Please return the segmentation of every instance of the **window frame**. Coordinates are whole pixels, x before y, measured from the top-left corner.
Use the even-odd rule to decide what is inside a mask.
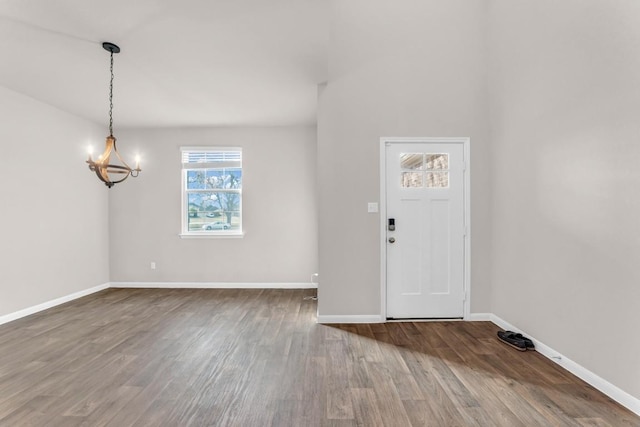
[[[244,176],[243,160],[243,152],[242,147],[216,146],[184,146],[180,147],[181,201],[181,227],[180,238],[240,238],[244,236],[242,216],[243,195],[242,186],[243,188],[242,180],[239,189],[207,189],[191,190],[187,189],[187,175],[190,170],[200,170],[212,169],[216,166],[214,162],[204,162],[184,163],[184,154],[192,152],[203,153],[239,152],[240,156],[239,165],[230,166],[228,167],[239,168]],[[235,193],[239,195],[238,209],[239,215],[239,228],[226,230],[189,230],[189,194],[197,193],[200,192],[212,192]]]

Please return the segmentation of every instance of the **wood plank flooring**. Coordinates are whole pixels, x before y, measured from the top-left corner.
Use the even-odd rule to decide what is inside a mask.
[[[390,323],[329,326],[315,324],[316,302],[303,299],[315,290],[178,290],[110,289],[55,308],[0,326],[0,426],[338,426],[640,426],[640,418],[535,352],[520,353],[495,339],[497,327],[485,322]]]

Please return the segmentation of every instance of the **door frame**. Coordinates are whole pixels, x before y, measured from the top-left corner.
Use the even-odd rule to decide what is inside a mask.
[[[381,315],[383,322],[388,321],[387,316],[387,254],[386,235],[387,209],[386,184],[387,180],[386,169],[386,145],[394,143],[428,143],[451,144],[462,144],[464,165],[463,169],[464,227],[464,257],[463,266],[464,306],[463,320],[468,320],[470,313],[471,284],[470,267],[471,247],[470,243],[471,227],[470,204],[470,137],[381,137],[380,142],[380,257]]]

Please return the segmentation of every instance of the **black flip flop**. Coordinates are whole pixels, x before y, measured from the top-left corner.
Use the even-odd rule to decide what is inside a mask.
[[[515,337],[523,340],[525,344],[526,349],[529,350],[535,350],[535,346],[532,340],[526,337],[519,333],[515,334]]]
[[[521,338],[516,337],[516,333],[509,331],[498,331],[497,334],[499,340],[512,347],[520,351],[526,351],[527,349],[525,341]]]

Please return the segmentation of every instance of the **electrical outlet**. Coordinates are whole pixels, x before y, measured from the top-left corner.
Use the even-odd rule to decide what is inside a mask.
[[[155,262],[151,262],[150,264],[150,268],[153,270],[157,269],[156,268],[156,264]]]

